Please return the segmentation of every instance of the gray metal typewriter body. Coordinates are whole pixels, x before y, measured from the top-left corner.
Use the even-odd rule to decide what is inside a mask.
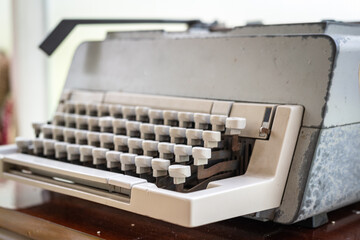
[[[360,25],[331,22],[321,23],[247,26],[235,28],[224,32],[178,33],[154,32],[110,33],[104,41],[83,43],[76,50],[56,115],[64,119],[64,128],[79,128],[75,120],[67,120],[68,114],[87,114],[91,104],[97,104],[97,117],[117,117],[110,113],[101,114],[102,109],[117,105],[125,106],[121,111],[122,116],[127,122],[123,132],[116,132],[114,122],[109,132],[104,119],[96,131],[117,135],[146,140],[148,136],[151,141],[142,145],[143,151],[114,149],[121,153],[129,151],[123,161],[118,154],[111,155],[111,160],[92,156],[107,166],[103,170],[93,169],[94,166],[79,166],[72,163],[68,147],[64,163],[55,157],[48,161],[45,152],[34,154],[35,142],[21,140],[18,146],[19,153],[5,153],[1,161],[2,176],[8,179],[71,195],[178,224],[191,227],[238,216],[243,216],[289,224],[317,216],[360,200],[360,85],[359,81],[360,47]],[[146,132],[156,123],[158,111],[170,117],[160,124],[176,129],[185,126],[186,130],[187,145],[193,147],[188,156],[189,164],[179,160],[187,154],[172,152],[175,159],[163,157],[167,150],[156,152],[150,144],[165,142],[177,144],[169,133],[166,141],[159,132],[166,128],[156,127],[153,138]],[[192,175],[211,168],[217,160],[215,156],[221,159],[218,168],[224,168],[203,182],[198,180],[187,189]],[[46,136],[46,130],[41,125],[42,138],[49,138],[74,144],[65,140],[56,139],[54,135]],[[185,118],[189,112],[195,115],[194,125],[189,125]],[[215,125],[215,119],[225,115],[223,124]],[[130,154],[138,154],[131,168]],[[96,180],[102,172],[106,178],[103,182]],[[125,110],[133,113],[134,119],[125,116]],[[169,184],[163,179],[167,177],[175,182]],[[113,165],[119,171],[109,172]],[[251,150],[235,150],[246,146]],[[84,109],[84,113],[79,113],[77,107]],[[51,124],[57,126],[55,116]],[[70,126],[67,121],[73,121],[75,126]],[[93,172],[80,172],[88,168]],[[202,140],[197,138],[198,134],[202,134]],[[90,183],[92,189],[84,187]],[[162,148],[171,146],[163,143]],[[209,160],[210,167],[205,167]],[[157,180],[150,180],[150,175]],[[90,125],[85,129],[90,131]]]

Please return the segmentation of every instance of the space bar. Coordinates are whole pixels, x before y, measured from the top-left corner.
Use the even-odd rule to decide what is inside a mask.
[[[33,172],[40,172],[45,173],[54,177],[60,176],[61,178],[80,179],[83,181],[87,181],[100,184],[105,184],[130,190],[133,186],[137,184],[146,183],[147,181],[143,179],[112,172],[90,168],[48,159],[35,156],[17,153],[7,155],[1,160],[3,172],[9,171],[11,167],[23,168],[28,169]]]

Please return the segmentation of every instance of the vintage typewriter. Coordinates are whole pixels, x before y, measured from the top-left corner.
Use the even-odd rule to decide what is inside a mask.
[[[81,198],[188,227],[192,227],[239,216],[244,216],[264,221],[268,220],[287,224],[309,219],[314,227],[326,222],[326,212],[360,200],[360,99],[359,76],[360,50],[360,26],[356,23],[323,22],[319,23],[279,25],[255,25],[219,30],[209,27],[191,27],[184,33],[172,33],[161,31],[111,32],[103,42],[85,42],[79,46],[74,56],[56,113],[48,123],[34,123],[35,137],[31,139],[17,137],[15,146],[2,147],[1,176],[5,179]]]

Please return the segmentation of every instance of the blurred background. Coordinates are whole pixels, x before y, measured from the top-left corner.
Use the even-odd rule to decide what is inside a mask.
[[[356,0],[330,1],[326,0],[311,1],[307,0],[278,1],[256,0],[231,1],[227,0],[203,0],[193,1],[187,0],[179,1],[153,0],[47,0],[0,0],[0,104],[1,112],[0,139],[2,144],[12,142],[15,135],[32,136],[31,122],[49,120],[54,112],[76,47],[82,42],[88,40],[100,40],[104,38],[107,31],[113,31],[164,28],[169,31],[185,30],[185,26],[149,25],[124,25],[78,26],[68,37],[52,56],[48,57],[37,47],[47,35],[62,19],[71,18],[113,19],[120,18],[138,18],[199,19],[206,22],[217,20],[231,27],[243,25],[248,22],[261,21],[265,24],[307,22],[314,22],[329,19],[341,21],[359,21],[360,1]]]

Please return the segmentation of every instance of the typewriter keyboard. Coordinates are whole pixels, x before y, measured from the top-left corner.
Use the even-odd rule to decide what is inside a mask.
[[[246,116],[229,116],[231,107],[234,103],[235,112],[237,107],[251,107],[251,103],[237,106],[237,103],[192,99],[181,99],[130,94],[116,93],[109,93],[108,98],[113,102],[119,98],[122,103],[85,102],[67,99],[61,102],[61,108],[49,123],[33,123],[36,139],[25,139],[19,136],[16,141],[19,152],[54,160],[122,174],[144,179],[148,182],[155,183],[157,187],[181,192],[190,192],[206,188],[209,182],[216,180],[244,174],[250,160],[254,143],[256,138],[265,139],[269,137],[271,123],[275,110],[275,105],[259,105],[253,106],[260,109],[257,129],[247,132],[254,136],[241,136],[242,131],[248,126]],[[185,111],[188,105],[191,111]]]

